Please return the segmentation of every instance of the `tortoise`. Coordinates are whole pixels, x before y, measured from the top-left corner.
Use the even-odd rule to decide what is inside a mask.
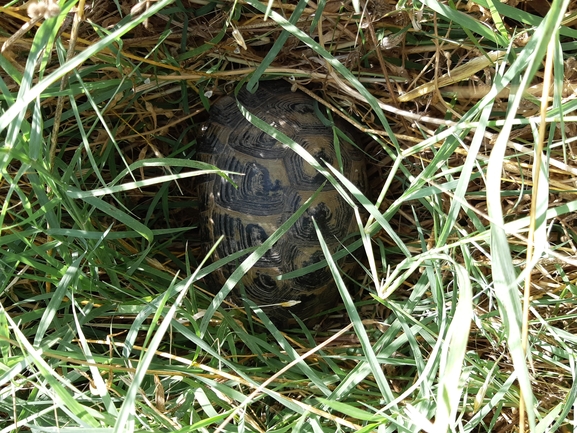
[[[202,176],[198,185],[200,204],[200,233],[206,246],[211,248],[222,235],[225,239],[218,245],[211,259],[218,260],[245,249],[260,245],[325,183],[323,189],[297,221],[260,259],[242,278],[244,289],[243,295],[262,307],[270,319],[283,326],[294,323],[292,312],[302,320],[307,320],[333,307],[340,298],[330,271],[326,266],[302,276],[279,281],[279,276],[321,261],[324,257],[312,220],[313,216],[328,246],[333,253],[341,248],[347,237],[358,229],[353,209],[326,178],[312,167],[290,148],[250,123],[241,113],[233,96],[223,96],[211,106],[209,119],[202,129],[198,150],[198,159],[224,170],[245,174],[231,176],[238,187],[216,174]],[[283,81],[259,82],[258,90],[252,95],[244,86],[238,94],[238,101],[255,116],[273,126],[303,147],[321,164],[327,163],[339,168],[339,158],[334,146],[335,134],[332,126],[324,124],[319,117],[315,100],[301,91],[292,92],[290,85]],[[362,191],[366,188],[366,177],[363,154],[354,145],[354,132],[350,125],[337,119],[338,128],[348,136],[349,140],[340,140],[340,156],[344,175]],[[218,290],[247,255],[237,261],[233,261],[212,273],[213,284]],[[237,286],[232,293],[233,301],[241,301],[241,292]],[[301,301],[290,308],[280,304],[289,301]]]

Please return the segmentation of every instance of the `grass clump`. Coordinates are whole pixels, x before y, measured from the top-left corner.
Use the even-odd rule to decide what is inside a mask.
[[[137,431],[467,431],[570,431],[575,424],[576,277],[574,109],[576,31],[571,20],[574,4],[565,1],[504,3],[481,0],[467,3],[413,2],[290,2],[162,1],[137,3],[73,1],[30,5],[15,1],[0,7],[0,177],[0,431]],[[218,266],[205,261],[198,238],[194,177],[213,169],[194,160],[198,130],[213,99],[246,78],[249,85],[271,77],[287,79],[304,90],[313,91],[330,110],[356,125],[367,160],[371,192],[365,198],[335,172],[334,176],[363,207],[358,247],[366,253],[361,277],[341,275],[329,254],[328,261],[343,301],[316,329],[279,330],[256,305],[248,317],[240,307],[214,301],[202,278]]]

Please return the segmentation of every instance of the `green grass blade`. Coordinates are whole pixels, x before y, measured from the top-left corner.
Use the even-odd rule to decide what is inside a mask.
[[[343,300],[356,334],[359,340],[368,364],[382,394],[389,401],[393,399],[393,394],[384,375],[376,355],[373,350],[372,346],[357,310],[340,273],[340,271],[333,259],[332,255],[314,219],[313,220],[318,238],[332,275],[341,296]]]

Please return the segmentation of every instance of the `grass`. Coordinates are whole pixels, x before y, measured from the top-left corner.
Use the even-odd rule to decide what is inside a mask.
[[[24,3],[12,1],[0,9],[0,140],[0,431],[134,431],[473,432],[496,431],[567,432],[575,429],[577,263],[574,68],[577,35],[572,20],[573,3],[554,0],[544,11],[540,2],[503,3],[481,0],[466,4],[435,1],[361,4],[226,2],[147,1],[131,11],[132,3],[70,0],[18,33],[29,20]],[[259,306],[227,304],[224,290],[215,298],[203,278],[221,264],[207,262],[198,239],[194,177],[214,169],[194,160],[197,132],[215,95],[232,91],[242,78],[252,87],[260,78],[284,77],[321,96],[334,115],[349,119],[361,133],[371,190],[366,197],[335,170],[326,174],[347,196],[357,198],[360,239],[354,246],[365,254],[358,275],[343,275],[329,253],[326,257],[343,302],[316,328],[277,329]],[[241,277],[234,275],[225,291]]]

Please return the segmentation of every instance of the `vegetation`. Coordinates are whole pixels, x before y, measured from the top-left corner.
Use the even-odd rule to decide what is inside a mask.
[[[82,431],[391,432],[571,431],[575,427],[577,279],[575,104],[577,33],[573,3],[566,0],[440,2],[436,0],[284,2],[206,0],[141,2],[65,0],[55,3],[13,1],[0,8],[0,242],[0,431]],[[198,237],[194,177],[212,169],[194,161],[197,134],[212,101],[243,83],[272,78],[286,79],[320,97],[321,103],[358,127],[372,191],[364,197],[342,179],[345,190],[358,198],[361,237],[357,244],[360,274],[342,275],[328,256],[343,302],[315,328],[278,329],[266,318],[266,309],[230,305],[202,280],[219,265],[207,261]]]

